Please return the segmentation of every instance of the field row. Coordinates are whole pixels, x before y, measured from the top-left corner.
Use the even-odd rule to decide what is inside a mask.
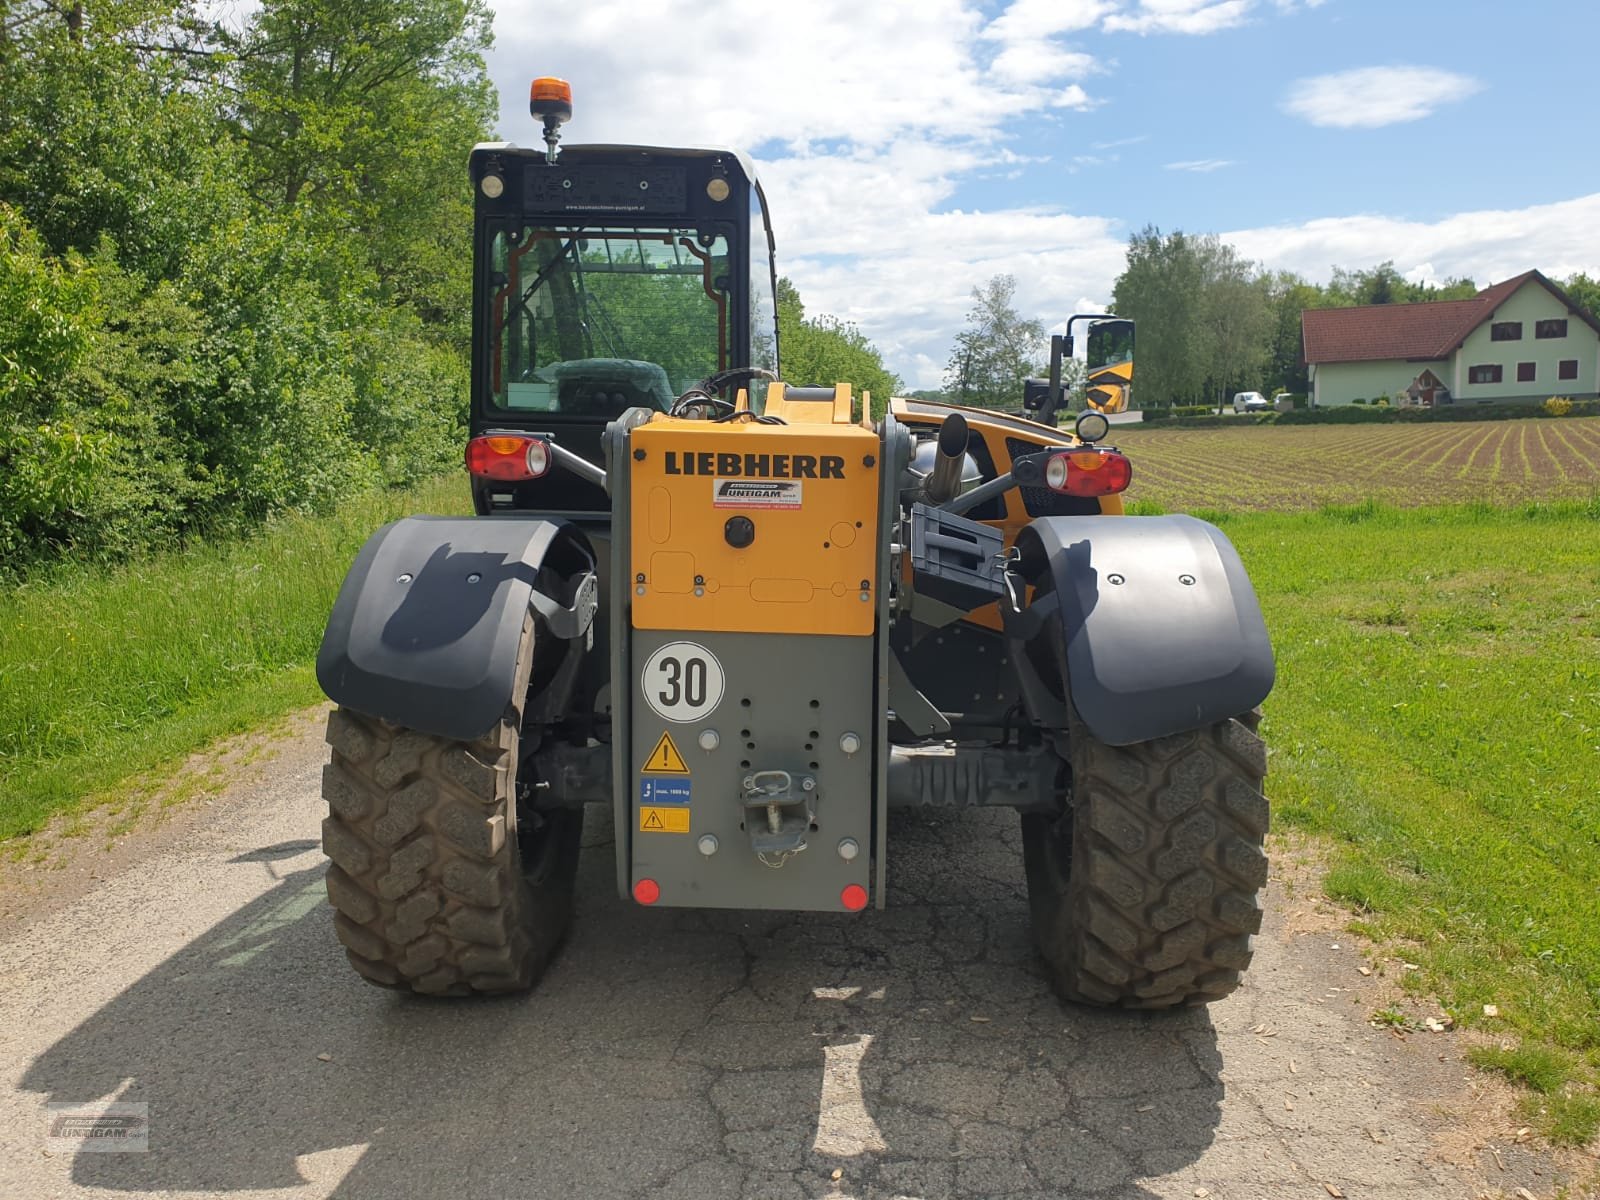
[[[1591,497],[1600,492],[1600,418],[1536,419],[1420,425],[1240,427],[1212,429],[1149,429],[1139,426],[1116,426],[1112,438],[1134,462],[1134,480],[1127,499],[1155,503],[1165,508],[1302,509],[1375,500],[1402,507],[1475,501],[1507,504],[1530,500]]]

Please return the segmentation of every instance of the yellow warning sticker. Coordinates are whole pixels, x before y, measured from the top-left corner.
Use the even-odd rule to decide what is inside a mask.
[[[664,731],[641,769],[641,773],[689,776],[690,769],[671,738],[669,732]]]
[[[683,807],[640,807],[640,832],[690,833],[690,809]]]

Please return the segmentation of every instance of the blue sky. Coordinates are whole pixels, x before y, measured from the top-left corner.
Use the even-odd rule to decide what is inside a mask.
[[[910,387],[936,386],[975,285],[1000,271],[1016,275],[1021,306],[1050,325],[1108,299],[1128,234],[1147,225],[1221,234],[1261,264],[1325,280],[1332,266],[1367,267],[1389,258],[1414,279],[1471,275],[1481,286],[1529,268],[1600,273],[1600,159],[1588,81],[1600,32],[1600,5],[1583,2],[1450,0],[837,0],[778,4],[736,0],[588,0],[580,7],[500,0],[490,70],[502,94],[502,134],[526,145],[538,141],[525,101],[529,77],[557,73],[574,83],[575,115],[567,140],[740,146],[753,152],[773,207],[781,264],[810,308],[857,321]]]

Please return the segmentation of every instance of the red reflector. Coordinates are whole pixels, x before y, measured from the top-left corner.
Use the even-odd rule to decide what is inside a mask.
[[[846,910],[854,912],[864,909],[868,902],[868,891],[859,884],[852,884],[845,887],[841,894],[841,903]]]
[[[1053,491],[1074,496],[1091,497],[1119,493],[1125,490],[1131,481],[1131,461],[1116,451],[1094,449],[1069,451],[1055,454],[1046,462],[1044,483]]]
[[[472,438],[466,446],[466,466],[471,474],[480,478],[499,481],[523,481],[540,477],[548,471],[550,462],[549,448],[544,440],[524,435],[495,434]]]
[[[636,901],[643,905],[652,905],[660,899],[660,886],[653,880],[645,878],[637,881],[633,889],[633,895]]]

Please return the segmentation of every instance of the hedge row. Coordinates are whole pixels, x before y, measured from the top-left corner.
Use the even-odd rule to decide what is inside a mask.
[[[1504,404],[1447,406],[1438,408],[1409,407],[1405,408],[1340,406],[1264,413],[1247,416],[1172,416],[1165,410],[1144,410],[1143,421],[1158,423],[1164,427],[1199,428],[1236,427],[1242,425],[1323,425],[1492,421],[1529,418],[1549,418],[1557,416],[1541,406]],[[1600,401],[1575,401],[1565,416],[1600,416]]]

